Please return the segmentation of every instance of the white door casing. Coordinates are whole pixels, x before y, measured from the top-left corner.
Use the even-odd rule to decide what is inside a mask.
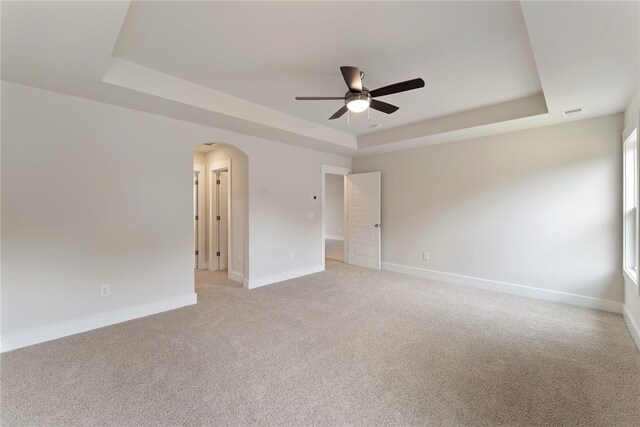
[[[196,268],[201,269],[206,269],[208,265],[208,260],[206,256],[206,202],[205,182],[206,180],[205,165],[201,164],[194,164],[194,174],[196,179],[194,179],[194,225],[195,240],[196,244],[195,249],[197,253],[196,260]]]
[[[347,247],[347,254],[346,263],[376,269],[381,269],[381,242],[380,235],[381,199],[380,194],[381,172],[376,172],[362,173],[347,175],[346,179],[347,185],[347,229],[348,237],[346,241]]]
[[[207,165],[209,202],[208,209],[208,247],[209,263],[208,268],[212,271],[227,268],[230,279],[231,273],[234,267],[232,257],[228,255],[233,253],[233,245],[232,234],[233,220],[232,216],[233,208],[231,200],[231,193],[233,184],[231,174],[231,159],[227,159],[212,162]],[[216,256],[219,249],[219,221],[217,219],[218,213],[221,207],[219,198],[226,198],[220,192],[217,182],[221,171],[226,171],[227,185],[226,199],[227,223],[226,237],[222,237],[227,241],[227,259],[225,266],[220,266],[220,257]]]
[[[199,203],[198,196],[198,178],[199,172],[194,170],[193,181],[193,205],[194,227],[194,253],[195,257],[194,262],[194,268],[197,269],[199,268],[198,259],[198,251],[199,243],[198,234],[199,228],[198,219],[198,207]]]
[[[219,262],[219,269],[225,269],[228,267],[229,229],[229,198],[230,194],[229,189],[229,174],[227,170],[223,170],[218,173],[218,178],[220,183],[218,186],[218,214],[221,218],[218,222],[218,249],[220,253]]]
[[[326,175],[330,174],[346,176],[350,174],[352,170],[348,168],[322,164],[321,167],[321,182],[322,190],[321,188],[322,210],[322,221],[321,248],[321,259],[323,270],[325,269],[326,265],[325,229],[325,222],[326,208],[325,204],[326,196],[325,192],[326,180]],[[346,183],[345,179],[344,190],[343,192],[344,196],[343,211],[344,209],[343,222],[343,232],[345,236],[344,247],[344,253],[343,258],[347,264],[347,247],[348,242],[347,238],[348,234],[347,213],[347,204],[346,200],[347,196]]]

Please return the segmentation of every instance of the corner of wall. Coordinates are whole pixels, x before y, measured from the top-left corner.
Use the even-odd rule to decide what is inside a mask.
[[[321,265],[313,267],[290,271],[256,279],[246,280],[243,281],[244,287],[248,289],[253,289],[264,286],[275,284],[305,276],[323,271],[324,271],[324,267]]]

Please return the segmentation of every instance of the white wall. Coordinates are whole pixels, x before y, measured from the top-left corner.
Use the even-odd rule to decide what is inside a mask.
[[[625,275],[624,284],[625,319],[634,338],[639,349],[640,349],[640,298],[638,289],[638,285],[633,282]],[[623,138],[625,139],[634,129],[639,127],[640,123],[640,88],[635,94],[624,114],[624,127]]]
[[[210,176],[211,172],[210,164],[224,160],[231,160],[231,232],[232,238],[231,245],[233,254],[229,254],[232,276],[239,278],[241,282],[246,274],[245,267],[245,259],[247,256],[246,244],[248,224],[248,157],[242,151],[230,146],[222,145],[217,147],[206,155],[207,175]],[[208,198],[212,193],[212,189],[207,186],[207,192]],[[212,231],[207,227],[207,236],[212,237]],[[207,185],[210,185],[210,180],[207,178]],[[207,209],[211,205],[207,201]],[[211,214],[207,210],[207,217]],[[211,254],[207,253],[207,260]]]
[[[310,200],[321,191],[321,164],[350,167],[351,159],[296,147],[8,82],[2,82],[2,350],[20,333],[39,328],[50,331],[42,340],[62,335],[64,329],[51,326],[61,322],[82,323],[85,316],[102,316],[103,324],[121,320],[132,306],[194,294],[192,192],[193,147],[206,141],[223,141],[239,148],[249,156],[249,286],[255,286],[317,270],[322,264],[321,245],[322,238],[319,201]],[[98,285],[112,284],[112,296],[99,298]],[[35,341],[33,331],[21,335],[23,344]],[[121,310],[122,316],[104,314],[114,310]],[[289,253],[295,253],[295,261],[290,261]],[[315,212],[315,219],[309,219],[309,212]]]
[[[621,270],[621,148],[622,114],[604,117],[412,150],[354,159],[354,172],[382,171],[382,258],[388,267],[406,266],[404,270],[420,274],[426,270],[468,276],[462,279],[487,279],[501,289],[517,289],[507,284],[538,288],[553,293],[534,291],[531,295],[561,297],[568,302],[620,310],[623,293]],[[424,261],[421,254],[430,251],[430,261]],[[457,279],[461,277],[439,275],[446,278]]]
[[[250,280],[249,287],[253,287],[294,276],[323,270],[321,206],[322,180],[321,164],[350,168],[352,159],[280,144],[267,145],[256,144],[249,156],[250,172],[250,192],[249,196],[250,210],[249,233]],[[289,254],[295,254],[292,262]],[[255,241],[262,242],[260,246],[256,245]]]
[[[625,132],[637,128],[640,124],[640,119],[639,115],[640,109],[640,89],[636,91],[624,113],[624,128]]]
[[[344,216],[344,179],[343,175],[325,174],[325,210],[324,214],[325,230],[325,238],[344,238],[343,230]]]
[[[2,335],[9,334],[163,299],[194,294],[193,284],[192,151],[178,145],[181,132],[169,122],[150,115],[13,84],[3,83],[2,92]],[[111,284],[111,297],[100,298],[98,288],[102,284]]]
[[[194,152],[193,155],[193,162],[194,166],[197,165],[205,165],[206,159],[206,155],[203,153],[198,152]]]

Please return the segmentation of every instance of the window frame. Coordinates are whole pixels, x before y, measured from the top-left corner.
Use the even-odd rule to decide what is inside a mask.
[[[640,183],[638,181],[639,172],[638,157],[639,150],[638,129],[636,128],[625,138],[622,146],[623,162],[623,254],[623,274],[627,277],[638,287],[638,283],[639,249],[638,228],[640,224],[639,217],[640,206],[638,206],[640,201],[639,192]],[[628,144],[635,144],[633,151],[633,179],[635,190],[633,195],[634,201],[635,214],[633,220],[635,222],[634,232],[635,230],[634,242],[630,243],[627,238],[629,225],[628,213],[629,209],[634,209],[627,206],[628,197],[627,192],[628,175],[629,173],[627,165],[627,150]],[[635,268],[628,265],[628,244],[634,244],[635,264]],[[637,289],[640,293],[640,288]]]

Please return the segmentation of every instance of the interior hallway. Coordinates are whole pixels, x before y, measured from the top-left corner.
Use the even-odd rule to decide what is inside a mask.
[[[195,278],[196,292],[199,296],[203,292],[205,288],[212,286],[222,286],[242,288],[242,284],[233,281],[228,279],[228,270],[224,269],[213,271],[201,269],[195,271]]]
[[[325,239],[325,258],[329,260],[344,262],[344,242],[340,240]]]

